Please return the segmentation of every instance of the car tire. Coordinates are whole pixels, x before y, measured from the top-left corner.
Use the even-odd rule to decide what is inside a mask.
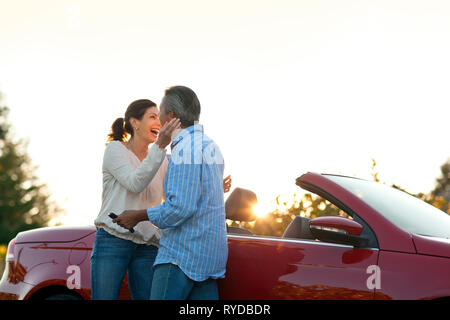
[[[75,295],[69,294],[56,294],[49,296],[44,299],[45,300],[84,300],[80,297]]]

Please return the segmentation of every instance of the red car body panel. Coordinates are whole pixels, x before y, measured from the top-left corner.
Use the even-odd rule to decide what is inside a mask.
[[[80,288],[71,289],[84,299],[90,299],[91,295],[90,284],[90,257],[95,236],[96,228],[91,226],[87,227],[77,227],[73,233],[70,232],[70,228],[64,227],[47,228],[37,229],[42,232],[40,239],[50,239],[54,240],[59,239],[52,233],[61,234],[63,230],[65,239],[76,239],[78,240],[65,242],[58,241],[50,242],[51,241],[30,243],[30,237],[22,237],[22,233],[18,237],[14,249],[15,262],[9,262],[4,274],[9,274],[11,279],[17,279],[9,282],[9,291],[21,293],[10,298],[25,299],[29,299],[41,290],[52,287],[67,288],[67,281],[72,273],[68,268],[70,266],[78,266],[80,269]],[[130,299],[127,278],[125,278],[119,294],[119,299]],[[34,232],[33,237],[37,237],[35,241],[39,238],[38,233]],[[77,239],[82,234],[86,235],[82,239]],[[28,285],[23,288],[22,284]]]
[[[432,299],[450,297],[450,278],[449,274],[450,266],[450,259],[425,255],[394,252],[380,251],[379,264],[381,272],[381,289],[377,291],[377,299],[383,299],[387,298],[392,299],[410,300],[423,299]]]
[[[48,227],[36,229],[21,233],[20,240],[15,243],[50,242],[70,242],[75,241],[81,239],[90,234],[96,231],[96,227],[76,226],[61,226],[57,228]]]
[[[358,248],[348,245],[320,242],[322,241],[228,234],[229,251],[226,278],[219,280],[219,295],[221,299],[432,299],[450,296],[450,241],[410,234],[394,225],[366,203],[323,175],[308,173],[296,180],[306,189],[314,188],[323,194],[330,195],[355,212],[373,229],[378,242],[379,248]],[[90,259],[96,228],[92,227],[56,227],[39,229],[17,234],[11,256],[7,260],[5,271],[0,284],[0,299],[32,299],[46,290],[58,288],[66,292],[76,292],[82,299],[90,299]],[[81,289],[67,289],[68,266],[80,266]],[[368,268],[375,266],[380,267],[380,288],[369,288],[368,282],[371,275]],[[125,277],[120,294],[120,299],[130,299]]]
[[[373,299],[375,291],[367,288],[366,281],[369,275],[365,272],[368,266],[377,264],[378,256],[378,250],[372,250],[353,248],[352,246],[321,243],[314,241],[302,241],[274,238],[269,240],[265,238],[229,235],[229,254],[226,279],[220,281],[219,291],[221,299]]]
[[[419,254],[438,256],[450,258],[450,239],[436,238],[419,235],[413,234],[413,241],[415,245],[416,249]]]

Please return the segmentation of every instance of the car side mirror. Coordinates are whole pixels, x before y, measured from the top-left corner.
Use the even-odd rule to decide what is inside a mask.
[[[366,246],[367,238],[360,237],[363,229],[362,225],[355,221],[339,216],[327,216],[325,217],[319,217],[311,220],[309,224],[311,232],[315,238],[321,241],[342,244],[352,245],[356,247]]]

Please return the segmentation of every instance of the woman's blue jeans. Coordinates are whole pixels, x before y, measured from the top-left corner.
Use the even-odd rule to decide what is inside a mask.
[[[126,272],[128,271],[128,281],[130,293],[133,300],[148,300],[150,297],[153,275],[153,266],[158,250],[156,246],[141,244],[137,244],[131,241],[118,238],[110,234],[102,229],[98,229],[96,233],[91,258],[91,284],[92,300],[115,300],[118,298],[120,289]]]

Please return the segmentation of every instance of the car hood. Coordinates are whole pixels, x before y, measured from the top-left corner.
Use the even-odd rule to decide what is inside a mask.
[[[96,231],[96,228],[93,226],[58,226],[56,227],[48,227],[35,229],[18,233],[15,243],[18,244],[22,243],[39,242],[69,242],[78,240],[85,237],[90,234]]]
[[[438,256],[450,258],[450,239],[420,235],[413,234],[412,236],[416,249],[419,254],[422,254]]]

